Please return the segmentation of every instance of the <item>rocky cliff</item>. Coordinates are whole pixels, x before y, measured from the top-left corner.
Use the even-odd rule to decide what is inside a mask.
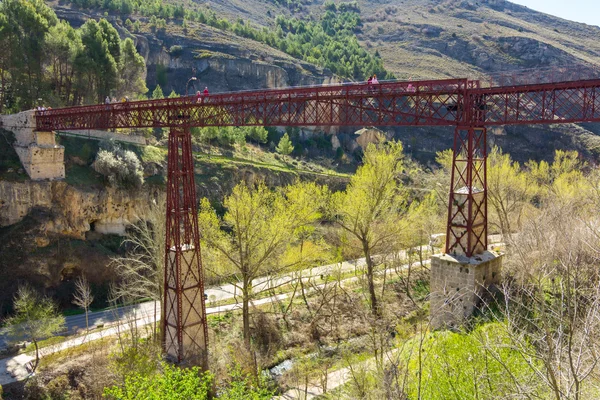
[[[104,234],[123,234],[128,224],[136,222],[145,208],[149,206],[153,200],[158,198],[159,194],[158,190],[151,191],[145,190],[133,193],[112,188],[84,190],[71,186],[64,182],[12,182],[0,181],[0,227],[18,223],[34,209],[46,209],[48,217],[39,228],[41,234],[52,233],[78,239],[85,239],[86,233],[92,231]]]

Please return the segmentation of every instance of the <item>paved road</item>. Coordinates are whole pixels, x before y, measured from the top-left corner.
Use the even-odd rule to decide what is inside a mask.
[[[96,340],[112,336],[135,325],[139,328],[151,324],[160,319],[160,309],[157,308],[155,316],[153,301],[122,309],[124,318],[109,328],[69,339],[57,344],[40,349],[40,357]],[[31,354],[21,354],[11,358],[0,359],[0,386],[27,378],[29,374],[26,365],[35,359]],[[253,307],[290,298],[290,293],[284,293],[252,301]],[[210,307],[206,307],[207,314],[212,314],[240,309],[242,305],[238,303]],[[342,280],[342,284],[346,285],[359,280],[361,276],[355,276]],[[320,267],[317,271],[332,271],[328,267],[335,268],[337,265]],[[343,378],[332,378],[331,388],[337,385],[333,382]],[[307,275],[301,279],[308,281],[312,277]],[[317,288],[325,287],[326,283],[316,285]],[[311,287],[306,291],[309,293],[317,289]],[[389,268],[385,272],[393,272],[395,268]],[[109,321],[107,318],[99,321]],[[402,268],[408,268],[405,264]],[[382,274],[383,270],[377,273]],[[428,259],[425,263],[429,263]]]
[[[90,328],[102,325],[110,325],[128,316],[153,315],[155,303],[151,301],[136,305],[89,313],[89,324]],[[364,257],[359,259],[305,269],[301,272],[302,278],[316,277],[331,274],[339,267],[343,273],[362,268],[366,265]],[[207,307],[218,302],[231,299],[241,295],[240,291],[232,284],[225,284],[208,287],[205,291],[207,298]],[[277,277],[265,276],[253,280],[254,293],[259,293],[271,287],[277,287],[292,283],[301,273],[297,272]],[[73,335],[86,329],[85,314],[66,316],[66,330],[59,334],[64,336]],[[0,350],[6,349],[8,340],[4,330],[0,328]],[[500,235],[489,235],[490,244],[501,240]],[[402,250],[399,254],[400,259],[406,259],[406,251]],[[423,250],[427,250],[427,246],[422,246]]]
[[[129,316],[153,315],[155,306],[154,302],[150,301],[141,304],[123,307],[115,309],[93,312],[88,314],[90,328],[105,325],[110,325]],[[330,274],[337,268],[341,268],[342,272],[352,271],[365,265],[365,259],[361,258],[353,261],[310,268],[302,271],[302,276],[306,278]],[[231,299],[241,294],[234,284],[225,284],[210,287],[205,290],[207,297],[207,307],[218,302]],[[292,283],[300,273],[292,273],[277,278],[267,276],[258,278],[253,281],[254,293],[259,293],[271,287],[276,287]],[[85,314],[79,314],[66,317],[66,329],[59,334],[64,336],[73,335],[84,330],[86,326]],[[6,335],[6,329],[0,330],[0,350],[5,349],[8,343],[8,339]],[[157,303],[156,308],[160,307]]]

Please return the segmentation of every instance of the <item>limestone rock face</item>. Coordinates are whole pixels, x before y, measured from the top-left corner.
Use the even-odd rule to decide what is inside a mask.
[[[0,181],[0,227],[11,225],[20,221],[35,208],[46,209],[50,211],[50,217],[39,230],[45,232],[56,233],[74,238],[84,239],[87,231],[95,231],[102,233],[124,234],[127,225],[139,220],[139,212],[143,209],[158,196],[158,192],[140,191],[132,193],[112,188],[83,191],[63,182],[36,182],[30,181],[21,183]]]
[[[385,133],[378,129],[374,128],[366,128],[358,130],[354,133],[359,136],[356,141],[360,147],[364,150],[370,143],[377,144],[385,141],[386,137]]]

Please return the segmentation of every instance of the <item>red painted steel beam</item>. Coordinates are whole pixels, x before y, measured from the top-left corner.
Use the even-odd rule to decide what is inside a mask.
[[[486,126],[499,125],[519,125],[569,123],[600,122],[600,80],[580,81],[546,84],[501,87],[471,90],[467,94],[473,98],[478,97],[480,110],[484,115],[482,121]]]
[[[466,88],[467,79],[408,82],[392,82],[375,85],[360,84],[323,86],[216,94],[200,98],[188,97],[66,108],[36,112],[36,129],[42,131],[61,130],[164,127],[181,126],[247,126],[251,125],[270,126],[351,126],[368,125],[391,126],[434,126],[455,125],[460,116],[459,98]]]
[[[189,138],[189,128],[193,126],[365,126],[456,126],[448,220],[447,251],[471,256],[484,250],[487,243],[486,126],[501,125],[600,122],[600,80],[587,80],[557,83],[480,88],[479,82],[465,79],[449,79],[412,82],[386,82],[378,85],[350,84],[225,93],[200,98],[188,97],[67,108],[36,112],[36,129],[40,131],[93,129],[171,127],[169,155],[170,163],[173,154],[180,155],[186,141],[171,149],[171,139],[182,137],[180,131]],[[167,243],[167,249],[196,242],[198,236],[192,223],[174,222],[180,213],[191,212],[169,207],[171,244]],[[172,202],[182,193],[189,193],[194,180],[181,182],[182,167],[190,171],[192,159],[190,153],[187,167],[177,164],[169,165],[168,195]],[[185,240],[173,241],[178,223]],[[169,265],[169,274],[181,267],[178,260]],[[195,203],[195,194],[188,194],[187,202]],[[200,261],[199,245],[194,247]],[[184,293],[174,285],[175,293]]]

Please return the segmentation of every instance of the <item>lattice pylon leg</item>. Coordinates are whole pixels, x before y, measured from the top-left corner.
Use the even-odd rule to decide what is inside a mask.
[[[483,252],[487,249],[487,168],[486,164],[487,152],[486,129],[482,127],[474,127],[457,127],[455,131],[448,212],[448,220],[446,242],[446,253],[470,257]]]
[[[163,349],[170,360],[187,365],[198,365],[207,368],[208,337],[204,293],[204,286],[197,215],[196,192],[194,178],[194,168],[189,128],[179,127],[170,129],[168,151],[167,210],[166,223],[166,244],[162,320],[162,339]]]

